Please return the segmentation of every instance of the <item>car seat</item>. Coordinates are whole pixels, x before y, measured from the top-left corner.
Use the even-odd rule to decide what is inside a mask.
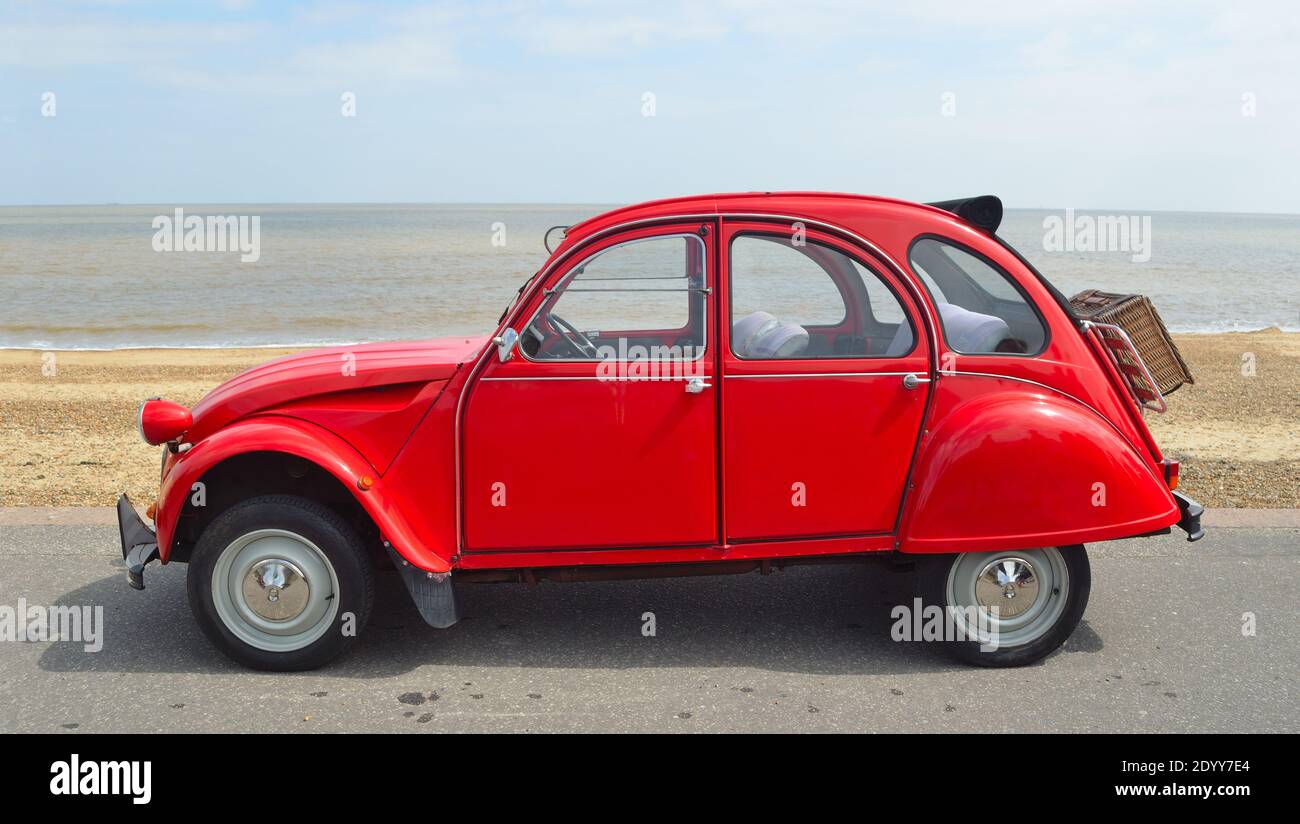
[[[749,356],[749,348],[760,333],[778,324],[777,319],[769,313],[762,311],[755,311],[734,324],[732,328],[731,339],[732,352],[743,358]]]
[[[806,329],[796,324],[783,322],[767,328],[759,333],[748,348],[748,356],[761,359],[786,358],[793,358],[803,353],[808,348],[810,337]]]
[[[954,304],[940,302],[935,303],[940,313],[946,337],[951,348],[959,352],[972,354],[996,352],[1000,343],[1010,336],[1010,326],[1003,320],[995,316],[974,312]],[[886,356],[900,356],[911,348],[912,341],[912,330],[910,324],[905,321],[900,323],[894,337],[886,351]]]

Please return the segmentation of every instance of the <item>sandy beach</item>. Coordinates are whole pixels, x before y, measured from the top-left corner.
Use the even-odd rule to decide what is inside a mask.
[[[139,441],[134,418],[140,400],[156,394],[190,405],[217,384],[247,367],[296,350],[286,349],[156,349],[51,353],[0,349],[0,506],[108,506],[125,489],[138,503],[152,500],[158,489],[158,450]],[[1198,382],[1171,395],[1167,415],[1149,414],[1148,422],[1167,455],[1182,459],[1182,489],[1206,505],[1216,507],[1300,507],[1300,334],[1270,331],[1174,336]],[[1253,364],[1253,374],[1244,374],[1243,359]]]

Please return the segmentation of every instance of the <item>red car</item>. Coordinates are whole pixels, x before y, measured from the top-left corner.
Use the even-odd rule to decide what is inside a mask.
[[[1060,646],[1079,622],[1090,592],[1087,542],[1166,533],[1176,524],[1197,540],[1201,507],[1175,492],[1178,464],[1164,458],[1143,420],[1142,406],[1164,401],[1139,392],[1093,324],[1075,319],[1061,293],[995,233],[1003,210],[995,196],[925,205],[875,197],[806,193],[751,193],[674,198],[614,210],[565,229],[563,240],[507,308],[494,335],[324,349],[278,359],[225,382],[192,409],[154,398],[141,406],[139,426],[147,443],[164,446],[160,494],[146,526],[123,495],[117,507],[129,582],[139,590],[148,562],[187,562],[191,608],[205,632],[226,654],[251,667],[282,670],[317,667],[343,651],[367,623],[375,567],[392,561],[428,623],[445,628],[458,620],[456,585],[484,581],[584,580],[767,570],[797,564],[887,559],[916,566],[920,608],[942,607],[945,646],[976,665],[1017,665],[1037,660]]]

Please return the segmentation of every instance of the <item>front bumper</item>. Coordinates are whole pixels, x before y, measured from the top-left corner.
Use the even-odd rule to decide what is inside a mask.
[[[1180,520],[1176,524],[1188,534],[1187,541],[1196,541],[1204,537],[1205,532],[1200,522],[1204,509],[1199,503],[1187,496],[1177,492],[1172,492],[1180,511]]]
[[[140,517],[126,495],[122,494],[117,503],[117,516],[123,557],[127,567],[127,578],[129,586],[138,590],[144,590],[143,574],[145,566],[160,557],[155,533]]]

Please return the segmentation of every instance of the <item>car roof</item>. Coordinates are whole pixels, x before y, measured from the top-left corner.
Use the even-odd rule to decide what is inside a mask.
[[[848,193],[796,191],[760,191],[752,192],[705,194],[654,200],[621,207],[599,214],[568,227],[561,249],[606,229],[621,224],[677,215],[713,215],[723,213],[746,213],[817,218],[834,223],[850,210],[864,217],[877,207],[883,210],[906,209],[951,221],[957,220],[953,213],[930,205],[886,197]]]

